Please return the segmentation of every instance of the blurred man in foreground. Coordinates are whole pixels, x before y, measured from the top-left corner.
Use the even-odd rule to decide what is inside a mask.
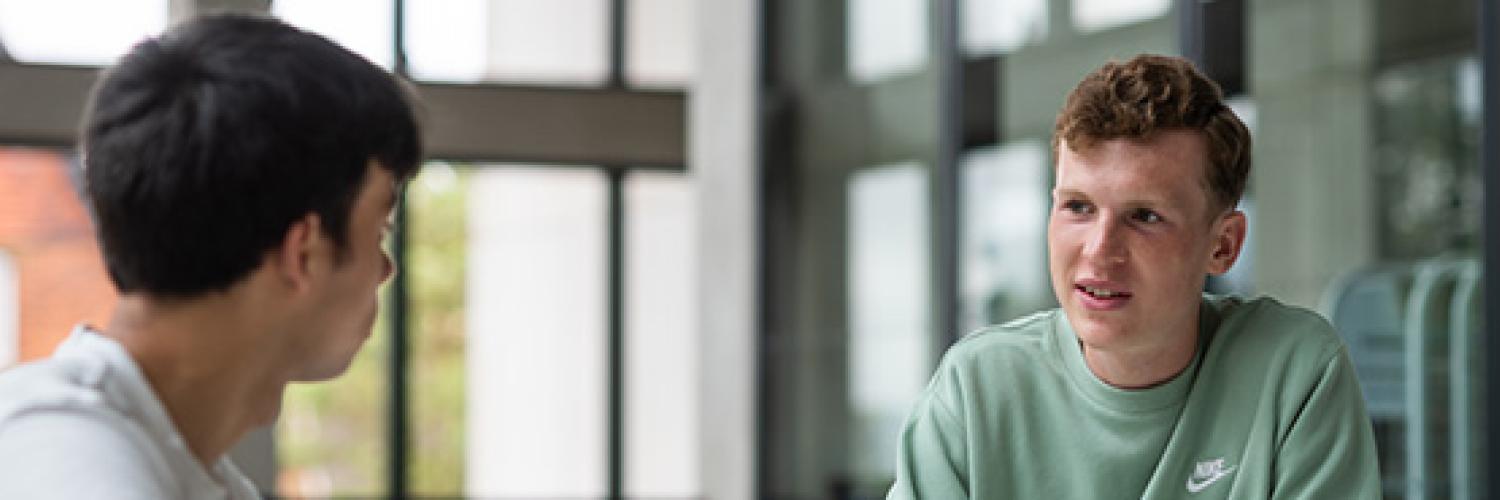
[[[409,95],[391,75],[332,42],[269,18],[222,14],[190,21],[137,45],[104,75],[92,94],[81,137],[87,196],[108,270],[121,298],[107,328],[79,325],[50,358],[0,373],[0,499],[257,499],[261,497],[224,454],[249,430],[275,421],[287,383],[330,379],[344,371],[370,332],[377,310],[377,288],[394,270],[382,247],[390,213],[405,183],[418,169],[421,145]]]

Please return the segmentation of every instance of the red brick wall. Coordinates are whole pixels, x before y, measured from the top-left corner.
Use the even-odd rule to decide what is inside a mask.
[[[47,356],[77,323],[84,322],[105,327],[116,296],[102,264],[89,218],[67,174],[66,156],[58,152],[38,149],[0,148],[0,246],[12,259],[19,280],[20,358],[26,360]]]

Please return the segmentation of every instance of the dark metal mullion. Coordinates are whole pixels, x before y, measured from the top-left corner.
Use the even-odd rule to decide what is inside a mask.
[[[608,180],[608,316],[608,451],[608,476],[607,495],[612,500],[618,500],[624,497],[623,472],[624,432],[624,344],[623,311],[624,197],[623,188],[626,169],[617,167],[605,167]]]
[[[389,359],[389,385],[390,389],[388,405],[389,452],[387,464],[388,491],[391,498],[407,498],[407,491],[408,395],[407,391],[408,371],[408,329],[407,325],[408,293],[406,276],[408,229],[408,204],[402,195],[395,209],[392,239],[392,258],[398,271],[393,276],[389,294],[390,306],[389,329],[391,335]]]
[[[409,342],[408,317],[409,292],[406,277],[408,230],[408,204],[405,196],[399,196],[394,215],[392,242],[392,258],[397,270],[392,279],[390,294],[390,331],[391,335],[389,376],[390,397],[389,406],[389,452],[387,466],[389,498],[405,498],[409,497],[407,476],[409,428],[408,416]],[[400,77],[407,77],[407,62],[404,44],[404,0],[394,0],[394,65],[393,72]]]
[[[1181,55],[1191,61],[1201,69],[1204,64],[1203,58],[1204,46],[1203,33],[1201,29],[1203,23],[1202,11],[1198,6],[1199,0],[1175,0],[1174,5],[1177,16],[1178,40],[1178,48]]]
[[[937,82],[940,99],[937,161],[934,170],[935,191],[935,251],[933,257],[935,326],[940,334],[934,337],[942,343],[934,354],[934,360],[959,337],[958,269],[960,229],[962,225],[959,161],[964,141],[964,63],[960,45],[960,0],[938,0],[935,5],[936,11]]]
[[[1500,311],[1500,280],[1495,280],[1493,271],[1500,262],[1500,8],[1494,0],[1478,0],[1479,23],[1478,34],[1481,63],[1482,115],[1480,138],[1480,162],[1483,178],[1483,270],[1488,276],[1484,281],[1483,296],[1484,306],[1483,364],[1488,367],[1484,378],[1485,418],[1494,419],[1500,414],[1500,371],[1494,368],[1500,361],[1500,323],[1495,312]],[[1490,473],[1479,475],[1485,478],[1485,498],[1500,499],[1500,432],[1487,432],[1483,449],[1484,467]]]
[[[607,499],[616,500],[624,499],[624,424],[625,390],[624,285],[624,179],[628,169],[618,165],[605,165],[604,169],[608,180],[608,271],[607,296],[608,346],[607,375],[608,379],[607,478]],[[607,87],[613,89],[625,89],[626,7],[625,0],[610,0],[609,6],[608,71]]]

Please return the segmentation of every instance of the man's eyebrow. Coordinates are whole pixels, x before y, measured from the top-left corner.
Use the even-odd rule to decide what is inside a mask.
[[[1144,207],[1151,208],[1170,208],[1175,207],[1179,204],[1172,197],[1165,197],[1158,196],[1154,197],[1134,197],[1123,200],[1122,206],[1136,208]],[[1076,188],[1060,187],[1054,188],[1055,196],[1065,198],[1072,198],[1091,199],[1092,197],[1086,193]]]

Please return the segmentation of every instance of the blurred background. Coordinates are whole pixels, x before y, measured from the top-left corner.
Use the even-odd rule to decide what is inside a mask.
[[[414,81],[423,101],[430,162],[406,190],[390,246],[403,271],[387,286],[377,331],[346,375],[330,383],[292,386],[278,424],[250,435],[233,453],[267,496],[280,497],[880,499],[891,480],[898,429],[945,347],[968,330],[1056,305],[1047,279],[1045,228],[1051,178],[1050,129],[1065,92],[1103,61],[1149,52],[1189,56],[1222,85],[1255,137],[1253,177],[1243,207],[1252,221],[1247,249],[1232,272],[1209,283],[1213,292],[1272,295],[1327,315],[1348,343],[1376,430],[1386,499],[1496,498],[1497,445],[1488,429],[1497,386],[1485,369],[1500,343],[1488,343],[1483,270],[1500,253],[1481,245],[1500,212],[1484,195],[1500,178],[1496,5],[1468,0],[0,0],[0,368],[47,355],[77,321],[104,326],[114,301],[78,191],[73,136],[89,84],[130,45],[193,13],[225,8],[266,12],[323,35]]]

